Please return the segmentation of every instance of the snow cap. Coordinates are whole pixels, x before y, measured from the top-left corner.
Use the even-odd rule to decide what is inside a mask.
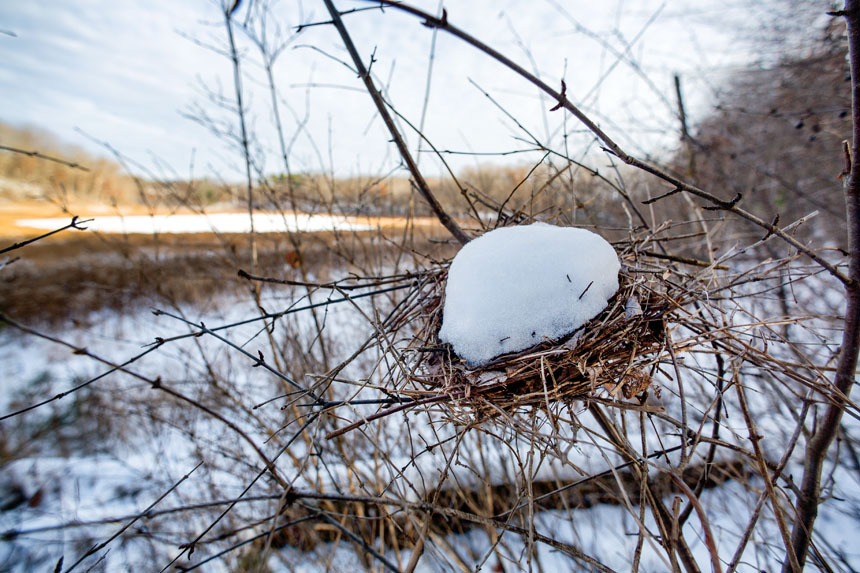
[[[491,231],[465,245],[453,260],[448,275],[440,340],[451,344],[455,353],[473,367],[482,366],[501,354],[524,350],[544,341],[558,339],[575,331],[603,310],[617,290],[620,265],[616,252],[605,239],[588,230],[535,223],[530,225],[502,228]]]

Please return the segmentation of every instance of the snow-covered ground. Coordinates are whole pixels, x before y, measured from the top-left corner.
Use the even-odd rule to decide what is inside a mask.
[[[94,231],[112,234],[127,234],[224,233],[247,233],[251,231],[251,217],[246,213],[214,213],[210,214],[171,214],[81,217],[81,219],[94,219],[82,226]],[[255,212],[253,216],[253,227],[256,232],[266,233],[285,232],[356,231],[374,231],[377,227],[352,217],[317,214],[269,213]],[[15,221],[17,226],[43,229],[56,229],[68,224],[68,218],[34,218]]]
[[[502,420],[468,432],[437,409],[383,418],[348,436],[347,450],[323,437],[337,426],[323,415],[299,434],[298,409],[288,406],[290,385],[251,359],[262,352],[266,363],[305,387],[313,384],[323,358],[310,310],[286,315],[265,329],[263,320],[233,325],[258,315],[255,303],[223,295],[206,306],[161,309],[191,322],[145,311],[124,315],[108,312],[97,314],[83,326],[60,327],[49,333],[118,365],[146,352],[157,337],[168,341],[126,365],[135,375],[118,371],[30,412],[0,422],[7,451],[0,475],[0,535],[0,570],[51,569],[62,555],[66,569],[93,546],[108,539],[176,485],[151,511],[193,506],[197,509],[142,516],[122,536],[83,562],[109,571],[160,568],[181,552],[178,547],[208,529],[225,505],[200,507],[196,504],[243,497],[261,499],[237,504],[206,537],[187,564],[194,564],[260,532],[271,524],[227,534],[275,514],[279,487],[266,475],[260,456],[236,428],[253,441],[294,487],[304,490],[386,496],[411,501],[430,491],[555,480],[560,484],[615,467],[626,460],[592,432],[597,425],[581,403],[559,408],[557,413],[582,425],[551,429],[545,414],[530,419],[534,426],[514,429]],[[112,368],[52,342],[5,328],[0,334],[0,415],[57,395]],[[630,570],[638,539],[638,505],[598,505],[536,512],[536,532],[574,545],[617,571]],[[579,570],[583,565],[539,542],[530,558],[526,539],[510,533],[493,540],[480,528],[428,542],[418,571],[492,568],[500,558],[504,569],[529,568],[529,559],[539,559],[544,570]],[[860,471],[848,456],[827,476],[815,542],[833,563],[860,569],[860,550],[852,540],[860,525]],[[405,290],[319,308],[318,320],[324,324],[327,364],[334,366],[360,349]],[[747,365],[738,365],[764,446],[775,463],[791,435],[799,404],[781,385]],[[721,557],[730,559],[764,486],[753,477],[746,483],[731,480],[701,495]],[[715,371],[714,358],[706,353],[684,355],[685,413],[677,384],[669,375],[657,376],[666,413],[710,434],[712,425],[706,415],[716,391],[700,373]],[[380,397],[371,386],[382,385],[399,366],[394,354],[374,349],[340,372],[325,399]],[[274,571],[314,571],[328,563],[333,571],[365,568],[350,544],[340,543],[302,551],[288,546],[274,551],[267,564]],[[783,548],[778,527],[766,507],[738,571],[778,570]],[[631,443],[649,453],[679,444],[676,429],[656,417],[641,422],[638,412],[613,413]],[[836,349],[839,334],[825,320],[791,326],[796,345],[817,349],[823,360]],[[740,414],[735,393],[726,393],[720,440],[748,448],[747,427]],[[261,304],[271,313],[308,304],[300,289],[266,290]],[[692,550],[704,571],[710,567],[699,518],[694,513],[684,527]],[[746,330],[749,342],[762,345],[768,335],[755,325],[756,318],[728,306],[725,320],[750,325]],[[667,571],[664,551],[646,539],[641,555],[641,571]],[[795,304],[810,308],[827,303],[820,285],[794,285]],[[378,411],[378,404],[339,408],[338,427]],[[169,397],[139,377],[155,381],[226,418],[235,428],[188,402]],[[206,571],[235,570],[242,550],[206,563]],[[679,451],[649,460],[652,474],[678,461]],[[798,448],[783,475],[801,475],[802,448]],[[856,443],[860,430],[857,420],[846,415],[843,431]],[[412,551],[386,551],[385,558],[405,565]],[[342,293],[322,289],[311,302],[345,298]],[[773,314],[775,302],[764,297],[751,310]],[[239,349],[210,334],[196,337],[201,322]],[[647,511],[641,522],[655,532],[654,520]],[[692,461],[700,460],[707,447],[700,444]],[[728,449],[719,449],[717,459],[730,460]],[[318,366],[302,374],[301,361]],[[693,334],[678,330],[675,342]],[[551,434],[557,438],[552,444],[540,437]],[[391,340],[402,349],[408,340]]]

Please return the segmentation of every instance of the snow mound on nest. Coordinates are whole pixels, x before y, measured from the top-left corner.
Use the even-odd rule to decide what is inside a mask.
[[[439,339],[452,345],[455,353],[473,367],[482,366],[497,356],[526,349],[546,340],[554,340],[572,333],[603,310],[618,288],[619,259],[612,246],[599,235],[584,229],[558,227],[542,223],[496,229],[468,243],[455,257],[449,270]]]

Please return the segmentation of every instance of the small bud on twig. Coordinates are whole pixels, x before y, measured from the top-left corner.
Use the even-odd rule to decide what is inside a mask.
[[[563,78],[561,81],[561,90],[559,100],[557,104],[548,111],[552,111],[550,112],[560,109],[564,106],[564,102],[566,98],[566,84]]]
[[[252,366],[253,368],[259,367],[265,365],[265,360],[262,351],[258,351],[258,358]]]

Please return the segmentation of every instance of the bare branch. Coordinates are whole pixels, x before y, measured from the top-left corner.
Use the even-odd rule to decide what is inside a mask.
[[[32,151],[15,148],[3,145],[0,145],[0,150],[2,150],[25,155],[61,164],[71,168],[87,172],[91,171],[90,169],[75,162],[70,162],[66,160],[43,154],[37,151]]]
[[[364,83],[379,113],[392,136],[400,154],[408,168],[420,193],[428,203],[440,221],[461,244],[468,243],[470,239],[459,226],[444,210],[436,198],[417,166],[403,138],[390,115],[383,99],[375,85],[369,72],[366,68],[337,10],[331,0],[324,0],[327,8],[338,31],[351,57],[360,77]]]
[[[761,218],[736,206],[741,197],[726,201],[711,193],[679,179],[664,169],[628,154],[605,132],[589,117],[563,95],[555,90],[539,78],[499,52],[462,30],[450,24],[447,18],[439,18],[417,8],[392,0],[372,0],[424,19],[422,24],[428,27],[441,29],[459,38],[498,61],[548,94],[572,114],[595,135],[602,145],[604,150],[627,164],[650,174],[668,183],[674,187],[710,202],[714,208],[730,212],[774,234],[816,262],[845,284],[851,283],[848,276],[809,247]]]
[[[67,225],[44,234],[9,246],[0,250],[0,254],[21,248],[30,244],[58,233],[67,229],[87,230],[87,227],[83,227],[79,225],[91,222],[95,219],[78,220],[79,216],[73,216],[71,222]]]
[[[837,433],[853,387],[860,349],[860,169],[856,160],[860,147],[860,0],[846,0],[841,15],[845,17],[848,29],[849,59],[851,71],[853,136],[852,153],[845,153],[847,175],[842,176],[845,195],[849,258],[849,280],[845,284],[847,302],[842,339],[837,369],[833,382],[832,402],[828,406],[822,419],[807,442],[803,476],[796,503],[797,517],[792,530],[791,539],[793,556],[801,569],[805,565],[820,501],[820,492],[823,467],[828,451]],[[791,573],[790,561],[786,560],[783,569],[783,573]]]

